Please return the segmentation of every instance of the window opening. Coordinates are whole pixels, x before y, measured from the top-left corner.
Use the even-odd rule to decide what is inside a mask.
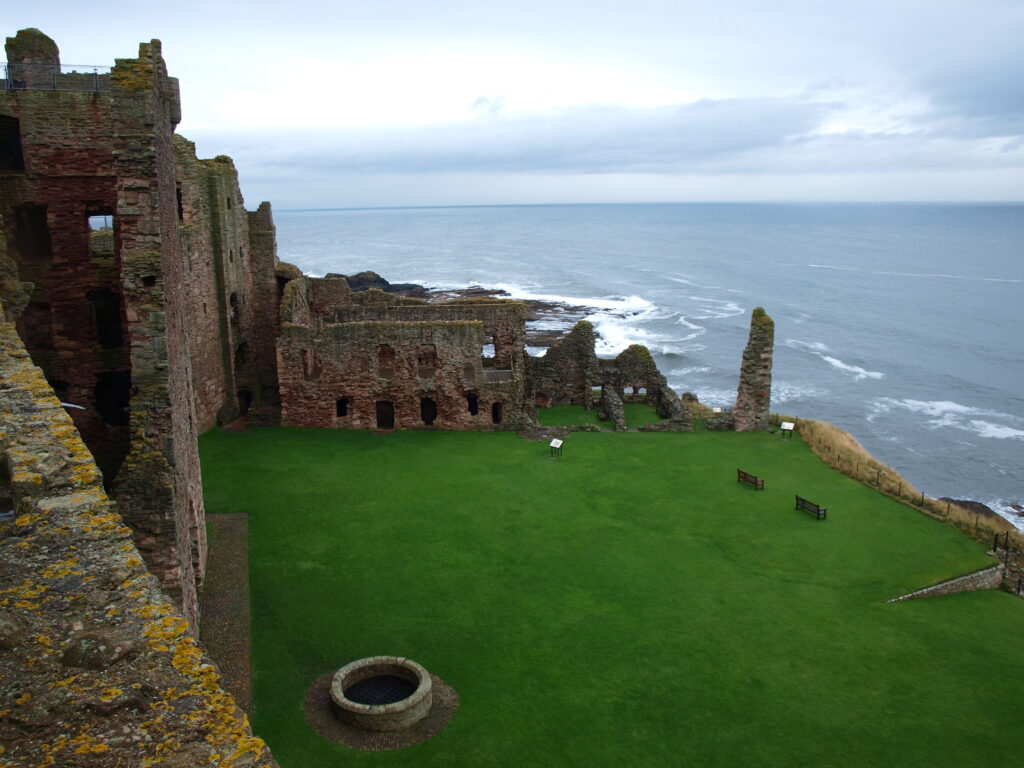
[[[492,423],[497,424],[502,423],[503,415],[503,402],[493,402],[491,411],[492,415]]]
[[[92,307],[98,345],[104,349],[116,349],[124,346],[124,338],[122,322],[123,301],[121,295],[109,289],[100,289],[87,292],[86,296]]]
[[[433,377],[437,366],[437,355],[435,345],[431,344],[420,345],[417,357],[417,373],[419,378],[429,378]]]
[[[0,115],[0,171],[21,171],[25,170],[20,131],[20,123],[18,119],[12,116]]]
[[[176,190],[177,212],[179,221],[183,220],[184,218],[183,196],[182,189],[180,183],[177,186]]]
[[[385,378],[389,378],[393,377],[395,372],[396,358],[395,350],[390,345],[381,345],[378,349],[378,376]]]
[[[239,322],[240,314],[240,304],[237,293],[230,293],[229,301],[231,321],[235,323]]]
[[[478,395],[474,393],[467,393],[466,397],[468,410],[471,415],[478,415],[479,411],[479,404]]]
[[[307,381],[318,380],[322,373],[322,362],[318,355],[311,349],[302,349],[302,360],[304,377]]]
[[[49,261],[52,257],[52,251],[50,235],[47,222],[47,211],[46,206],[27,203],[14,207],[15,229],[15,240],[18,250],[25,261]]]
[[[348,417],[349,404],[350,400],[348,397],[343,397],[336,400],[336,417]]]

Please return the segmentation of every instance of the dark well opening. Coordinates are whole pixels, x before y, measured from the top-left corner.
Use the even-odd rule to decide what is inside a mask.
[[[378,429],[394,429],[395,422],[394,411],[394,404],[389,401],[376,401],[376,420]]]
[[[353,702],[368,705],[382,705],[401,701],[412,695],[416,690],[417,686],[414,682],[395,675],[379,675],[364,679],[350,686],[344,690],[345,697]]]
[[[0,171],[21,171],[25,170],[21,141],[19,119],[10,116],[0,115]]]
[[[425,425],[429,426],[433,425],[437,415],[437,407],[436,403],[433,399],[424,397],[426,398],[421,398],[421,418]]]

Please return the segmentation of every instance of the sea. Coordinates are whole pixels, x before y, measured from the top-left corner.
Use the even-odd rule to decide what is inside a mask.
[[[928,495],[983,501],[1024,531],[1024,518],[1013,506],[1024,502],[1024,204],[768,204],[618,204],[359,209],[275,212],[280,258],[313,275],[373,270],[392,282],[415,282],[437,290],[475,286],[504,289],[513,298],[544,299],[585,307],[600,336],[598,354],[611,357],[634,342],[646,345],[676,392],[693,392],[705,405],[733,406],[752,309],[761,305],[776,323],[771,411],[830,421],[851,433],[866,449]]]

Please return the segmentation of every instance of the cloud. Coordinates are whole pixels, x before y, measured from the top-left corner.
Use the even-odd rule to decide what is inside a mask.
[[[848,108],[844,103],[800,98],[702,100],[690,104],[653,108],[596,105],[545,112],[509,114],[495,108],[491,99],[482,99],[475,120],[370,130],[281,130],[220,136],[201,131],[194,135],[204,153],[208,145],[235,158],[241,169],[267,177],[290,177],[296,172],[342,178],[346,175],[459,173],[554,174],[717,174],[782,173],[799,174],[973,170],[1024,166],[1020,126],[1013,137],[995,130],[968,130],[961,119],[933,113],[903,120],[899,130],[822,130]],[[983,118],[971,118],[976,129]]]

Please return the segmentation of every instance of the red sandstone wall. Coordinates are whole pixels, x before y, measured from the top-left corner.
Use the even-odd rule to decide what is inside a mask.
[[[389,296],[377,291],[351,293],[343,280],[302,278],[288,285],[282,311],[283,316],[303,322],[284,322],[277,346],[283,425],[369,429],[379,428],[377,402],[393,403],[395,428],[485,429],[517,427],[531,423],[532,409],[524,409],[524,325],[522,305],[512,302],[459,302],[435,304]],[[498,339],[500,358],[507,367],[498,368],[494,359],[486,369],[480,353],[488,339],[488,330]],[[494,403],[499,403],[500,421],[495,423]],[[475,400],[475,413],[471,413],[471,395]],[[347,399],[340,410],[338,400]]]

